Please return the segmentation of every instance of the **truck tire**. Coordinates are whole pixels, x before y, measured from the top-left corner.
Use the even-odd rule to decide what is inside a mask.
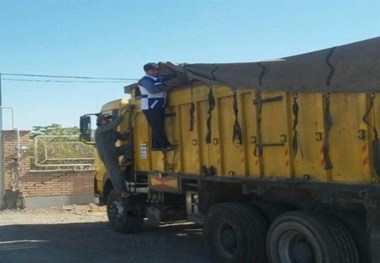
[[[310,213],[300,211],[288,212],[280,216],[274,220],[269,230],[267,238],[267,253],[270,263],[307,263],[311,262],[318,263],[329,263],[346,262],[341,260],[341,257],[337,241],[333,235],[333,232],[327,227],[327,223],[322,223],[320,219]]]
[[[209,211],[203,227],[203,234],[207,253],[213,262],[218,263],[237,263],[266,262],[265,240],[268,226],[264,218],[258,210],[246,204],[240,203],[222,203],[211,207]]]
[[[346,210],[323,209],[322,212],[327,215],[336,218],[339,222],[343,224],[344,226],[349,232],[355,242],[359,256],[360,262],[371,262],[371,254],[369,242],[369,237],[367,229],[365,214]]]
[[[336,218],[331,215],[320,213],[314,213],[315,218],[316,216],[320,221],[320,222],[324,224],[326,228],[330,230],[332,235],[335,239],[336,244],[338,248],[338,250],[340,257],[340,262],[351,263],[359,263],[359,257],[357,248],[353,238],[346,227]]]
[[[122,198],[118,195],[114,189],[110,193],[107,199],[107,213],[108,219],[112,228],[117,232],[126,234],[138,232],[141,230],[143,222],[143,217],[139,211],[133,210],[128,209],[128,207],[126,198]]]

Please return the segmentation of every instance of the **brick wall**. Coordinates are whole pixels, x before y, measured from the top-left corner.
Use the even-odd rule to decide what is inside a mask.
[[[94,195],[94,171],[90,170],[83,170],[81,171],[31,171],[22,176],[21,181],[21,190],[24,198],[28,197],[45,196],[55,196],[78,195]]]
[[[15,191],[20,189],[20,177],[24,174],[30,171],[30,156],[25,152],[20,151],[20,155],[17,155],[17,149],[18,145],[17,138],[17,133],[14,129],[9,131],[3,131],[3,157],[4,179],[4,186],[5,190],[10,190]],[[19,131],[20,147],[23,146],[29,148],[29,131]]]
[[[17,131],[3,131],[3,156],[4,178],[5,202],[6,207],[11,208],[20,207],[24,206],[26,200],[34,200],[34,207],[38,206],[38,202],[43,203],[50,197],[53,201],[48,204],[52,206],[62,204],[61,200],[62,198],[79,196],[81,197],[86,196],[90,197],[86,199],[81,198],[81,203],[94,197],[94,170],[80,170],[76,171],[72,170],[40,171],[30,171],[30,152],[21,152],[17,156]],[[32,142],[29,139],[29,131],[19,131],[20,146],[30,147]],[[74,204],[78,199],[70,198],[70,202]]]

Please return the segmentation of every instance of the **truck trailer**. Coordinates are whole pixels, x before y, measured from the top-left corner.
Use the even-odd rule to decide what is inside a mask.
[[[133,157],[131,161],[119,160],[131,195],[126,198],[119,197],[113,188],[109,175],[98,159],[96,167],[95,190],[107,205],[107,214],[113,230],[123,233],[134,233],[141,230],[144,218],[161,222],[185,219],[202,225],[204,242],[210,259],[216,263],[270,262],[299,263],[380,263],[380,145],[378,131],[380,127],[380,37],[354,43],[313,52],[269,61],[234,63],[175,64],[168,62],[159,62],[160,73],[176,73],[177,77],[169,81],[168,104],[166,108],[165,127],[169,140],[177,146],[174,151],[152,151],[149,126],[141,109],[141,94],[137,84],[126,86],[125,91],[131,97],[107,103],[99,112],[117,117],[122,109],[129,106],[129,110],[119,127],[120,131],[131,130],[128,140],[119,144],[128,143]],[[91,139],[91,117],[87,114],[81,117],[81,140],[88,143]]]

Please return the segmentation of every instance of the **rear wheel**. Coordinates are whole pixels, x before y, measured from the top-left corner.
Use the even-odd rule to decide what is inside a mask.
[[[353,238],[346,227],[342,223],[342,222],[333,216],[321,213],[314,213],[315,217],[319,218],[320,222],[322,222],[330,231],[335,240],[335,242],[338,248],[339,258],[340,256],[340,262],[351,263],[359,263],[359,257],[357,248]]]
[[[267,253],[270,263],[333,263],[342,262],[338,246],[331,230],[315,216],[306,212],[297,211],[283,214],[274,220],[269,230],[267,240]]]
[[[223,203],[211,207],[204,224],[204,238],[207,251],[210,258],[217,263],[226,263],[265,262],[266,258],[265,253],[265,240],[268,226],[264,218],[257,209],[241,203]]]
[[[129,209],[127,202],[127,198],[122,198],[118,195],[114,189],[110,193],[107,199],[107,216],[112,228],[117,232],[122,233],[132,233],[140,231],[142,227],[143,221],[143,217],[141,213],[137,210]]]

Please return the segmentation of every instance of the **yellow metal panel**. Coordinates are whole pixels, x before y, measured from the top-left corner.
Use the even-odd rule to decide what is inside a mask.
[[[292,106],[297,103],[299,108],[298,115],[298,124],[295,128],[298,134],[297,138],[294,137],[295,132],[293,130],[292,139],[297,139],[297,147],[296,151],[292,148],[293,157],[294,161],[295,177],[301,179],[310,178],[308,179],[319,181],[326,181],[327,179],[326,171],[324,169],[324,164],[322,151],[323,141],[322,141],[324,129],[323,118],[323,106],[322,95],[317,93],[300,93],[290,99],[293,101],[291,102]],[[293,122],[295,117],[292,113]]]
[[[144,115],[140,110],[135,113],[134,130],[134,138],[135,146],[134,144],[135,160],[135,166],[136,170],[147,171],[151,169],[150,160],[150,134],[147,121]]]
[[[363,141],[358,138],[358,132],[362,124],[362,119],[366,111],[366,103],[365,94],[356,94],[338,93],[330,95],[330,105],[333,122],[330,138],[330,154],[333,166],[332,173],[332,180],[340,182],[370,182],[371,178],[368,163],[363,163],[363,152],[368,146],[368,140]]]
[[[262,99],[268,99],[282,96],[282,100],[262,103],[261,118],[261,129],[262,143],[265,145],[272,145],[263,147],[262,155],[264,167],[264,174],[266,177],[287,178],[291,178],[291,169],[289,151],[289,119],[289,108],[287,104],[287,95],[283,92],[262,92]]]
[[[245,176],[246,174],[246,169],[244,151],[244,146],[234,143],[233,138],[233,132],[235,120],[233,105],[233,98],[231,90],[230,95],[219,99],[220,105],[218,113],[219,115],[220,137],[219,137],[221,153],[221,163],[220,161],[221,169],[221,175],[234,176],[232,175]],[[238,122],[242,125],[241,119],[242,118],[238,118]],[[240,100],[239,101],[238,105],[242,106]]]
[[[179,106],[178,117],[180,120],[181,125],[179,125],[180,135],[180,139],[181,161],[183,167],[180,172],[195,173],[200,174],[199,146],[198,129],[198,119],[195,108],[194,111],[193,118],[193,130],[190,130],[190,102]]]
[[[162,172],[167,171],[165,165],[166,165],[165,160],[165,156],[163,152],[159,151],[152,151],[150,156],[151,162],[151,170],[154,171],[158,171]]]
[[[245,158],[248,171],[247,172],[247,176],[258,177],[260,176],[260,164],[259,160],[260,158],[255,152],[255,141],[257,130],[256,111],[255,107],[253,103],[254,99],[254,92],[243,92],[241,101],[242,103],[241,108],[239,112],[242,116],[243,122],[242,121],[243,138],[243,142],[245,153]]]
[[[181,171],[181,154],[183,147],[182,143],[180,140],[180,128],[183,124],[181,117],[179,113],[179,108],[178,104],[173,104],[175,105],[167,108],[167,115],[165,119],[165,126],[166,132],[168,139],[172,144],[177,145],[177,148],[173,151],[166,152],[164,157],[165,161],[165,171],[174,171],[178,172]]]

